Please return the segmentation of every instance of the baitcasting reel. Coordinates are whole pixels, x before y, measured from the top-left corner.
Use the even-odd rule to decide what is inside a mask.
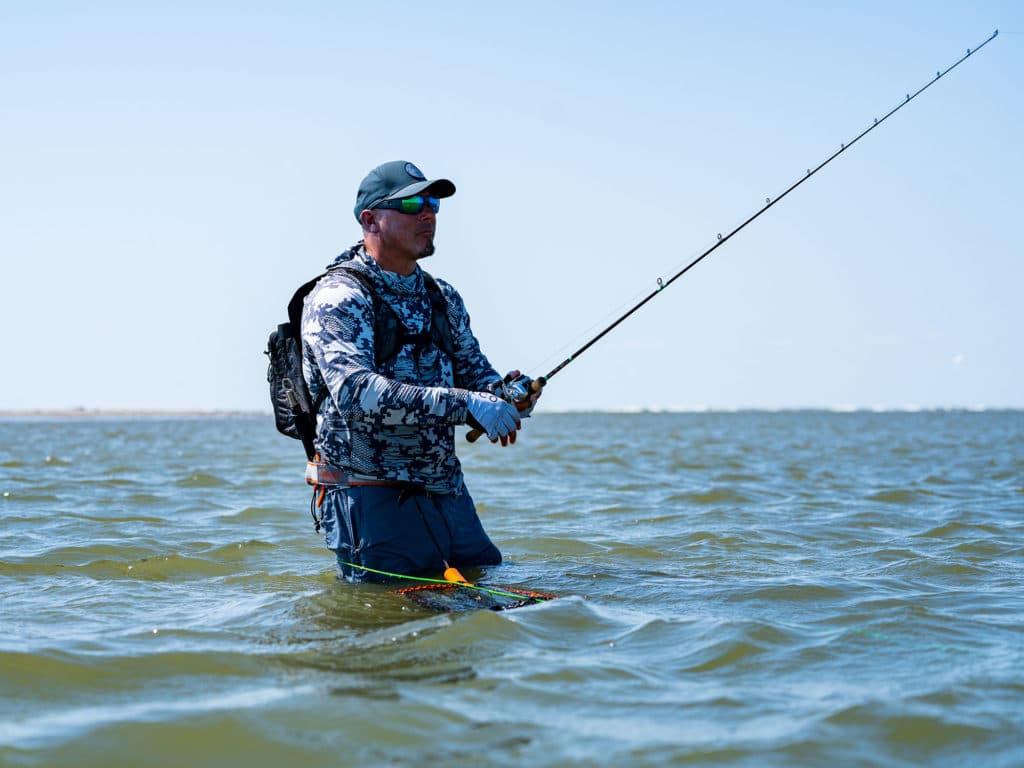
[[[532,380],[526,375],[515,371],[505,376],[503,380],[495,384],[491,389],[493,394],[515,405],[519,411],[527,410],[530,406],[530,398],[535,393],[539,393],[546,383],[546,378],[542,376]],[[485,433],[478,429],[473,429],[466,434],[467,441],[472,443]]]

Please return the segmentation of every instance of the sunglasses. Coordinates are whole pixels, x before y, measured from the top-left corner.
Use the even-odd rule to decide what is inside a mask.
[[[416,195],[395,200],[382,200],[373,207],[378,208],[384,208],[397,210],[405,214],[418,214],[422,212],[425,206],[429,206],[432,212],[436,214],[439,210],[440,202],[439,198],[420,195]]]

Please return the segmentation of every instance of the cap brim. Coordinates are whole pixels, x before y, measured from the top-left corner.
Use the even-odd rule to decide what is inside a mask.
[[[382,199],[389,200],[399,199],[419,194],[425,191],[429,190],[432,196],[440,198],[444,198],[449,197],[455,194],[456,188],[454,184],[448,179],[437,179],[433,180],[427,180],[409,185],[400,189]]]

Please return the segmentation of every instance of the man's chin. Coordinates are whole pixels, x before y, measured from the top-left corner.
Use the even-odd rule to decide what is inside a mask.
[[[435,253],[435,246],[432,240],[421,250],[418,258],[425,258],[431,256]]]

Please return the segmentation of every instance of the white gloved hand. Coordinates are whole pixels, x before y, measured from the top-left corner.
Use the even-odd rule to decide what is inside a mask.
[[[493,441],[513,435],[519,427],[519,413],[514,405],[492,394],[470,392],[467,403],[471,421],[471,425],[486,432],[489,439]]]

